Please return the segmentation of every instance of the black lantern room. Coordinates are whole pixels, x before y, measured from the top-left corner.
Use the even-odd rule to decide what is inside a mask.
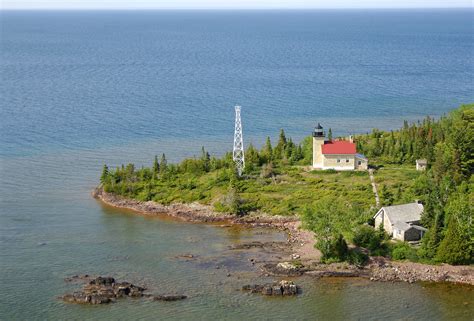
[[[313,133],[313,137],[324,137],[324,133],[323,128],[320,124],[319,122],[318,124],[314,129]]]

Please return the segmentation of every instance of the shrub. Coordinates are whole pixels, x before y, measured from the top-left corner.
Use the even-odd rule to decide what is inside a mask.
[[[417,261],[418,259],[417,251],[411,246],[408,243],[404,242],[397,242],[391,249],[391,255],[392,259],[397,260],[404,260]]]
[[[349,252],[349,250],[346,242],[341,233],[338,237],[328,240],[321,240],[316,243],[316,247],[321,251],[322,255],[322,261],[327,263],[332,262],[338,262],[346,260]]]
[[[241,197],[240,195],[234,187],[230,186],[227,193],[219,198],[220,199],[213,204],[214,210],[218,212],[222,212],[239,215],[244,215],[251,211],[254,211],[260,208],[256,202],[252,202]],[[204,194],[202,198],[205,198]]]
[[[333,256],[343,260],[347,257],[349,250],[348,251],[348,246],[345,240],[342,235],[343,234],[339,234],[339,236],[334,240],[332,248]]]
[[[382,239],[380,235],[376,230],[371,227],[366,225],[362,225],[355,230],[353,238],[353,242],[355,245],[369,249],[370,251],[374,251],[380,248]]]
[[[269,178],[275,176],[275,173],[274,168],[272,162],[268,162],[270,163],[265,164],[262,166],[260,176],[263,178]]]
[[[364,253],[359,249],[353,249],[349,251],[348,259],[347,257],[348,262],[358,267],[362,267],[363,266],[367,263],[368,259],[368,255]]]

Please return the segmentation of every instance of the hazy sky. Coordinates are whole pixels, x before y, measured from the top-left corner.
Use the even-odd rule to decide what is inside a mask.
[[[451,7],[472,7],[472,0],[0,0],[0,4],[3,9],[144,9],[148,8],[161,9],[226,9],[239,8],[243,9],[282,8],[428,8]]]

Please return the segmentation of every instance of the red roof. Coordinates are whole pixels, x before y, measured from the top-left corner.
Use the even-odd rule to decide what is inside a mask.
[[[352,143],[348,141],[329,141],[322,145],[322,154],[356,154],[356,147],[355,143]]]

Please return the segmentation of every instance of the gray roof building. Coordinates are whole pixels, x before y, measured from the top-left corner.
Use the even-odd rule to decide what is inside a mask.
[[[391,235],[394,239],[398,239],[404,241],[415,241],[420,239],[427,230],[419,225],[424,208],[422,204],[416,202],[406,204],[382,207],[374,216],[376,227],[382,225],[386,232]]]

